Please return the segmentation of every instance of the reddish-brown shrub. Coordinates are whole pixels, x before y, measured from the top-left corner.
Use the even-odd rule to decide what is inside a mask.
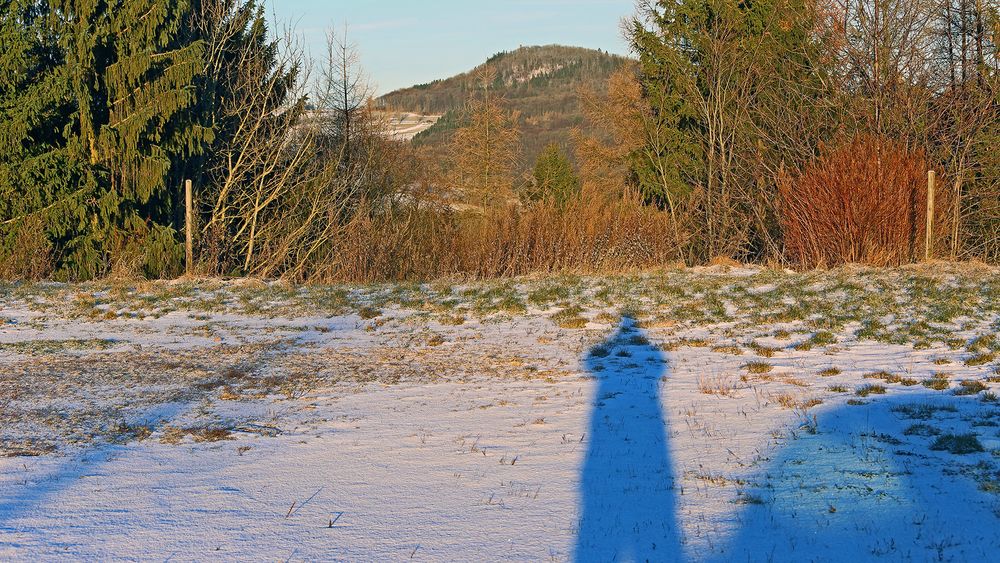
[[[860,136],[832,150],[823,150],[821,155],[798,174],[781,174],[779,181],[782,220],[786,251],[792,262],[807,267],[821,267],[847,263],[861,263],[884,266],[911,262],[922,254],[926,211],[927,163],[924,151],[910,149],[892,140],[868,136]]]

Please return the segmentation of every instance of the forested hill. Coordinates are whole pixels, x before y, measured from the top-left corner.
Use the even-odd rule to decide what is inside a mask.
[[[486,61],[497,74],[493,89],[506,98],[510,108],[521,113],[525,166],[533,161],[540,149],[550,142],[566,143],[571,128],[584,124],[577,91],[583,86],[603,91],[610,75],[629,59],[602,51],[576,47],[550,45],[544,46],[522,47],[514,51],[497,53]],[[476,87],[476,76],[482,65],[465,73],[389,93],[379,99],[384,105],[395,110],[427,114],[444,114],[438,124],[417,136],[413,141],[418,144],[443,145],[458,123],[462,106]]]
[[[601,86],[607,78],[625,59],[602,51],[576,47],[552,45],[547,46],[523,47],[511,52],[501,52],[489,58],[485,64],[491,64],[497,73],[496,86],[518,109],[535,113],[542,109],[563,109],[560,104],[572,96],[579,85]],[[471,90],[475,88],[477,68],[453,77],[394,91],[383,96],[380,100],[393,108],[427,114],[440,114],[461,107]]]

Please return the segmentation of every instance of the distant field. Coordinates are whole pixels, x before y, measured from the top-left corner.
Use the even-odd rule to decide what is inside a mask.
[[[489,282],[297,287],[256,281],[0,285],[0,559],[521,560],[863,561],[989,561],[1000,546],[1000,269],[942,264],[893,270],[845,269],[819,273],[721,267],[602,277],[561,276]]]
[[[431,128],[441,117],[441,115],[425,115],[410,113],[386,113],[385,117],[387,121],[390,134],[394,139],[402,141],[410,141],[418,134]]]

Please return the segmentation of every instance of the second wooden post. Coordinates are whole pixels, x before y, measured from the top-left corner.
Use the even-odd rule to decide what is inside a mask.
[[[185,240],[186,260],[186,274],[190,276],[193,270],[193,205],[192,180],[185,180],[185,212],[186,234]]]
[[[931,260],[933,256],[934,244],[934,227],[935,193],[936,174],[934,170],[929,170],[928,175],[927,202],[925,234],[925,260]]]

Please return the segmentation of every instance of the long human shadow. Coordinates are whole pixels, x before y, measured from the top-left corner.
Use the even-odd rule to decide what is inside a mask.
[[[1000,505],[996,497],[979,489],[973,475],[992,466],[990,451],[960,455],[931,451],[935,437],[944,432],[979,434],[988,445],[994,427],[974,425],[1000,417],[1000,409],[978,404],[977,398],[913,391],[875,400],[864,406],[845,405],[820,414],[815,431],[801,431],[763,465],[758,484],[744,493],[744,507],[738,515],[739,529],[729,541],[717,546],[718,551],[706,561],[927,561],[995,561],[1000,549]]]
[[[574,557],[577,562],[606,561],[676,561],[681,559],[679,533],[675,519],[676,505],[673,468],[669,452],[667,426],[661,404],[660,383],[667,373],[668,366],[664,354],[651,344],[630,318],[624,318],[616,334],[590,350],[585,360],[586,369],[598,380],[586,439],[588,448],[583,464],[579,490],[581,515]]]

